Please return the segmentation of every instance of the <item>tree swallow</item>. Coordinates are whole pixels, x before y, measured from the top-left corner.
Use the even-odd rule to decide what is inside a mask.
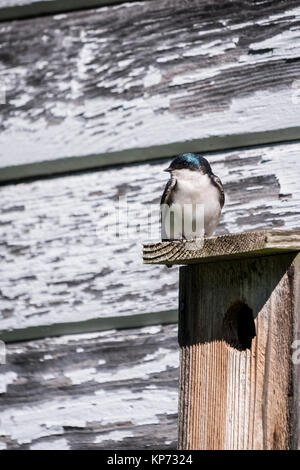
[[[161,199],[162,240],[187,239],[196,238],[205,236],[208,237],[212,236],[218,224],[225,199],[223,187],[220,179],[212,172],[210,164],[205,158],[198,154],[190,153],[184,153],[175,158],[170,165],[165,171],[169,172],[170,176]],[[165,229],[168,225],[169,229]]]

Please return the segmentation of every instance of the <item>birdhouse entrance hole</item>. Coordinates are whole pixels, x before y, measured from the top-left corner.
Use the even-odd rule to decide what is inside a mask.
[[[252,309],[246,304],[242,302],[236,302],[232,304],[225,314],[223,322],[223,337],[226,342],[231,346],[241,351],[251,348],[252,340],[256,335],[256,331],[255,326]]]

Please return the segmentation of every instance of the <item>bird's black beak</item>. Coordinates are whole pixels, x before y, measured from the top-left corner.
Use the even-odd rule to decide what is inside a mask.
[[[163,171],[167,172],[171,172],[172,170],[169,166],[168,168],[163,170]]]

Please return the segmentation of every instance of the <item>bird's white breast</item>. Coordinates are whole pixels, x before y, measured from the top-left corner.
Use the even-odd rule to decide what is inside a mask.
[[[173,173],[177,181],[176,190],[174,193],[173,204],[180,206],[183,206],[189,204],[192,206],[203,206],[204,218],[204,230],[206,236],[211,236],[215,230],[219,220],[221,211],[218,189],[212,183],[210,178],[207,174],[203,174],[197,171],[193,171],[188,169],[182,169],[180,170],[174,170]],[[188,233],[183,234],[186,238],[190,238]],[[200,233],[195,235],[200,236],[204,234]]]

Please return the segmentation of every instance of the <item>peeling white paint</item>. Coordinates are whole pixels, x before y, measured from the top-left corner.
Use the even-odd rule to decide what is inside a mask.
[[[124,430],[118,430],[105,433],[102,433],[95,439],[94,443],[100,443],[108,441],[113,441],[117,443],[129,437],[135,437],[134,433],[131,430],[128,429]]]
[[[44,356],[44,360],[49,360],[53,359],[53,356],[49,354],[45,354]]]
[[[165,344],[165,339],[177,351],[174,343],[176,326],[161,326],[162,333],[158,339],[146,336],[148,327],[132,330],[120,331],[116,332],[123,342],[120,347],[120,366],[107,365],[106,370],[112,373],[117,372],[110,383],[93,384],[89,383],[91,378],[102,369],[103,365],[98,368],[98,357],[94,353],[96,347],[113,347],[113,338],[106,337],[82,340],[79,335],[77,345],[89,345],[91,354],[87,351],[85,356],[73,361],[74,347],[68,340],[68,336],[60,337],[66,341],[58,347],[55,341],[57,337],[9,345],[9,357],[14,358],[14,347],[23,347],[23,362],[29,353],[30,361],[38,361],[38,353],[46,350],[55,351],[55,362],[50,372],[48,363],[34,369],[34,362],[31,362],[31,369],[23,372],[27,382],[22,390],[24,399],[1,409],[0,418],[0,435],[3,441],[16,448],[21,445],[28,445],[32,449],[57,449],[78,446],[78,434],[83,430],[82,441],[86,444],[93,444],[89,437],[97,438],[98,445],[106,441],[130,437],[132,433],[140,437],[147,432],[144,428],[139,429],[135,428],[147,424],[162,424],[165,430],[166,418],[173,431],[177,404],[176,370],[169,373],[167,383],[160,373],[164,368],[160,358],[168,354],[169,349],[160,346]],[[157,363],[154,382],[146,380],[144,388],[140,379],[147,376],[135,367],[135,359],[131,356],[130,347],[136,347],[138,356],[143,356],[143,349],[156,352],[149,357],[144,367],[149,366],[149,373]],[[82,367],[82,374],[85,378],[75,391],[70,390],[70,382],[66,377],[65,371],[69,372],[76,367],[76,375],[73,379],[81,378],[79,368]],[[126,362],[128,371],[131,363],[137,374],[123,383],[118,382],[119,370]],[[178,367],[178,354],[176,364],[169,353],[170,367]],[[11,400],[11,396],[16,391],[12,389],[7,399]],[[33,390],[30,385],[33,380],[37,387]],[[111,356],[107,350],[105,358]],[[145,362],[145,358],[140,357],[140,361]],[[55,383],[51,380],[55,374]],[[160,434],[160,425],[156,429]],[[20,376],[17,383],[20,387]],[[13,368],[14,361],[10,359]],[[119,350],[118,344],[115,352]]]
[[[106,383],[112,381],[122,381],[140,378],[148,379],[152,373],[156,373],[178,367],[179,356],[177,350],[176,352],[163,348],[159,348],[156,352],[150,355],[146,355],[142,363],[131,366],[128,368],[123,365],[116,369],[112,369],[110,372],[104,371],[97,371],[96,367],[82,368],[65,372],[64,375],[71,380],[72,385],[78,385],[89,381],[93,381],[97,383]]]
[[[200,43],[199,45],[191,47],[187,50],[182,53],[183,57],[192,57],[204,55],[209,55],[207,56],[212,57],[224,54],[226,50],[230,49],[235,48],[239,38],[238,37],[234,37],[229,40],[224,41],[217,39],[207,43]]]
[[[170,62],[174,60],[176,60],[180,58],[180,55],[177,53],[171,53],[166,56],[158,57],[156,60],[157,63],[165,63]],[[158,48],[158,50],[164,50],[159,48]]]
[[[6,393],[7,390],[7,386],[11,384],[17,379],[17,375],[15,372],[9,371],[10,372],[1,373],[0,371],[0,394]]]
[[[291,26],[294,21],[297,21],[300,14],[300,7],[298,6],[296,7],[291,9],[284,12],[281,11],[279,14],[274,14],[269,16],[262,19],[257,19],[257,24],[261,25],[268,24],[271,22],[275,22],[280,21],[281,23],[284,19],[288,19]]]
[[[145,327],[142,329],[143,333],[148,334],[157,334],[162,330],[161,325],[155,325],[151,326]]]
[[[140,425],[159,422],[158,415],[163,414],[175,414],[177,410],[177,391],[166,391],[159,388],[155,390],[146,390],[134,393],[127,388],[120,388],[116,392],[100,390],[94,395],[83,395],[72,399],[63,398],[47,401],[29,407],[10,407],[1,413],[0,432],[1,436],[8,436],[19,444],[26,444],[41,438],[53,435],[58,436],[64,434],[63,426],[86,427],[87,423],[93,423],[97,422],[102,425],[117,423],[131,423],[135,425]]]
[[[67,15],[62,13],[58,14],[57,14],[53,16],[53,18],[59,20],[67,18]],[[34,0],[36,1],[38,0]],[[46,0],[48,1],[50,0]]]
[[[161,74],[160,70],[152,66],[150,66],[143,81],[145,89],[146,88],[147,88],[157,84],[161,81]]]
[[[264,188],[261,186],[253,186],[251,187],[246,187],[245,190],[249,191],[253,191]]]
[[[30,450],[70,450],[70,448],[66,439],[65,438],[61,438],[61,439],[42,441],[44,442],[39,442],[30,446]]]
[[[31,99],[32,98],[28,95],[24,94],[18,98],[16,98],[12,100],[10,100],[10,104],[16,107],[20,107],[28,103]]]
[[[299,106],[293,106],[291,92],[288,87],[279,91],[259,91],[247,97],[232,100],[232,104],[229,109],[223,109],[221,113],[217,112],[207,113],[196,117],[186,115],[184,119],[170,112],[157,113],[156,109],[169,109],[169,103],[176,99],[176,89],[172,86],[167,96],[147,96],[130,101],[131,112],[124,100],[96,98],[82,103],[76,106],[57,101],[52,109],[55,116],[64,118],[59,127],[53,126],[49,127],[47,122],[42,118],[36,123],[22,121],[14,125],[8,136],[6,131],[1,132],[0,139],[0,160],[3,166],[11,165],[11,160],[8,155],[14,154],[14,164],[31,163],[40,159],[40,153],[36,154],[36,145],[35,136],[38,136],[39,146],[43,146],[43,160],[50,160],[59,157],[58,147],[64,148],[64,157],[86,154],[86,144],[83,148],[83,141],[89,141],[89,154],[96,154],[124,150],[129,148],[150,147],[154,145],[164,145],[171,141],[178,141],[178,137],[190,140],[209,137],[213,135],[235,134],[244,133],[246,122],[248,132],[277,129],[283,127],[283,115],[285,128],[298,126],[299,120]],[[111,130],[100,138],[96,130],[99,124]],[[130,116],[134,111],[134,122],[140,122],[138,133],[134,128],[133,122]],[[118,137],[111,127],[112,120],[118,128]],[[82,139],[82,119],[89,121],[84,124],[84,131],[85,139]],[[98,124],[99,113],[103,116]],[[32,139],[27,139],[29,131]],[[81,114],[81,119],[76,118]]]
[[[72,343],[72,342],[76,343],[79,341],[84,341],[100,338],[102,337],[113,338],[115,333],[116,333],[116,330],[112,329],[113,330],[108,330],[97,332],[79,334],[75,334],[64,336],[52,338],[51,341],[55,344],[65,344]]]
[[[184,85],[182,84],[192,83],[214,77],[222,72],[219,68],[207,68],[205,69],[200,69],[196,71],[193,73],[186,73],[179,75],[179,74],[174,76],[169,85],[169,86]]]
[[[266,49],[271,49],[271,51],[260,55],[260,59],[255,55],[243,55],[239,57],[239,62],[255,63],[262,62],[266,61],[266,56],[269,62],[271,60],[276,60],[283,57],[286,59],[291,58],[295,58],[299,57],[300,49],[300,31],[287,30],[267,39],[262,41],[258,41],[249,45],[249,49],[256,51]]]
[[[55,375],[50,373],[46,374],[44,374],[43,377],[44,380],[46,381],[55,379]]]
[[[125,59],[123,60],[122,60],[118,62],[118,66],[121,68],[125,68],[132,64],[134,61],[134,59]]]
[[[14,315],[1,318],[0,329],[7,329],[73,321],[80,321],[92,318],[128,315],[153,311],[153,296],[155,295],[155,310],[160,311],[177,309],[177,290],[178,268],[165,269],[160,266],[143,266],[141,262],[141,241],[137,235],[126,241],[103,238],[100,234],[105,222],[101,214],[101,207],[111,204],[111,197],[118,194],[119,188],[127,187],[130,204],[136,206],[138,200],[145,208],[148,201],[159,200],[167,179],[163,170],[165,162],[152,164],[144,164],[60,178],[15,185],[7,185],[0,188],[2,235],[3,242],[13,246],[23,246],[24,250],[17,257],[2,245],[0,271],[0,289],[5,299],[1,299],[1,309],[13,309]],[[300,201],[299,184],[296,170],[299,166],[299,144],[291,143],[215,153],[209,157],[214,171],[226,185],[236,184],[242,179],[249,195],[253,193],[253,199],[242,201],[243,193],[241,187],[236,199],[231,200],[227,193],[222,219],[224,228],[232,232],[262,228],[264,223],[255,223],[253,217],[246,223],[239,220],[261,210],[261,205],[267,204],[271,222],[282,219],[284,228],[299,228],[299,209]],[[268,201],[264,195],[260,200],[259,181],[249,185],[248,178],[264,177],[272,174],[278,179],[281,194],[293,194],[290,199],[272,198]],[[231,103],[243,123],[247,122],[247,111],[249,103],[246,98],[244,103]],[[87,334],[97,338],[99,334],[118,340],[116,334],[111,330],[107,332]],[[8,211],[13,206],[25,208],[21,211]],[[253,158],[261,156],[261,163],[253,164]],[[276,100],[273,104],[269,95],[269,106],[273,105],[275,114]],[[236,159],[235,165],[230,164],[232,158]],[[77,285],[71,285],[75,278]],[[73,342],[72,335],[68,341]]]
[[[232,26],[238,29],[224,39],[207,39],[207,33],[213,38],[213,31],[203,27],[199,32],[197,41],[188,42],[158,41],[156,49],[163,54],[153,58],[153,64],[146,71],[143,66],[134,66],[133,51],[124,58],[120,55],[112,66],[117,70],[129,67],[128,73],[111,75],[103,74],[108,63],[93,60],[101,43],[109,41],[109,32],[104,29],[103,38],[91,31],[71,32],[67,39],[77,41],[78,53],[75,58],[71,77],[56,71],[48,71],[55,74],[57,84],[55,100],[31,107],[25,114],[18,107],[5,123],[5,127],[0,136],[0,162],[3,167],[15,164],[30,163],[84,155],[101,154],[135,148],[151,147],[155,145],[165,145],[178,141],[180,135],[180,142],[215,136],[221,136],[244,133],[246,124],[248,132],[295,127],[299,125],[299,108],[291,105],[291,92],[288,85],[283,85],[265,92],[251,94],[246,100],[242,97],[235,97],[238,106],[222,107],[216,112],[207,111],[182,117],[176,110],[175,102],[190,93],[201,105],[201,97],[193,94],[190,88],[188,94],[184,86],[209,78],[213,79],[226,70],[232,69],[233,73],[244,64],[253,65],[268,61],[299,57],[299,32],[292,24],[299,19],[299,8],[295,8],[280,15],[255,19],[256,23],[262,26],[279,21],[291,21],[291,28],[264,40],[255,41],[248,46],[255,50],[272,48],[272,53],[248,54],[249,50],[241,45],[236,31],[251,26],[251,20]],[[25,66],[20,65],[11,69],[1,71],[1,79],[6,81],[13,90],[17,84],[26,81],[28,70]],[[92,72],[99,78],[96,87],[107,87],[111,93],[88,99],[83,86]],[[145,86],[138,96],[127,100],[119,95],[135,86]],[[34,91],[26,89],[24,96],[16,98],[15,105],[25,104]],[[202,58],[217,58],[221,59],[210,67],[203,66]],[[171,63],[184,57],[191,60],[188,65],[179,64],[175,66]],[[159,89],[155,90],[155,86],[163,82],[169,87],[168,93]],[[45,113],[46,106],[48,115],[54,117],[56,121],[50,126]],[[44,66],[45,58],[37,62],[37,67]],[[224,24],[215,29],[220,33],[224,28]],[[281,112],[274,112],[275,104]],[[191,70],[196,64],[200,66],[195,70]],[[14,155],[13,163],[9,155]]]
[[[71,371],[69,372],[65,372],[65,377],[69,378],[71,381],[72,385],[78,385],[82,383],[90,381],[95,379],[97,371],[95,367],[91,367],[89,368],[81,369]]]

